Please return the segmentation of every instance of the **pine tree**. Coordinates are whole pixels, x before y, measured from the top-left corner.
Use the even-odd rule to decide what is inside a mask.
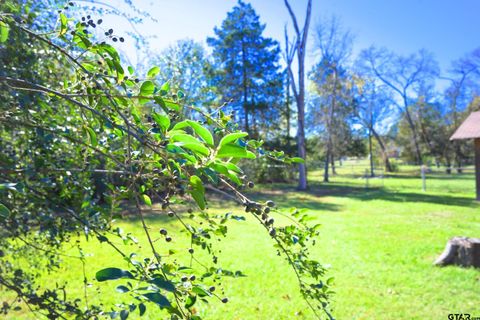
[[[278,107],[281,103],[282,91],[282,77],[278,63],[280,51],[278,43],[270,38],[266,38],[262,35],[266,24],[261,24],[258,16],[250,4],[239,1],[237,5],[228,13],[220,28],[214,27],[215,37],[208,38],[207,42],[213,49],[213,56],[218,69],[214,76],[214,82],[224,101],[230,101],[229,106],[242,121],[245,130],[255,135],[261,130],[259,122],[266,125],[263,129],[270,127],[271,120],[278,116]]]

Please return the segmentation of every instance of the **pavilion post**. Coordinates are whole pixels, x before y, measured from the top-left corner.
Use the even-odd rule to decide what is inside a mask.
[[[480,111],[476,111],[471,113],[467,118],[457,129],[454,134],[450,138],[450,140],[455,140],[474,139],[475,167],[476,193],[476,200],[480,202]]]
[[[475,152],[475,166],[476,184],[476,197],[477,201],[480,201],[480,138],[476,138],[475,140],[474,138]]]

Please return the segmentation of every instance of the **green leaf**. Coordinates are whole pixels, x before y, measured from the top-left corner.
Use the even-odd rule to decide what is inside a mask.
[[[146,307],[145,304],[141,303],[139,305],[139,315],[142,316],[143,316],[146,311]]]
[[[209,165],[209,166],[219,173],[227,175],[228,173],[228,168],[224,165],[222,163],[216,162]]]
[[[90,40],[84,35],[79,32],[83,32],[81,29],[77,28],[77,30],[74,37],[73,36],[73,41],[82,49],[86,49],[90,48],[92,44]]]
[[[198,144],[202,145],[201,144],[203,143],[191,135],[184,133],[176,133],[172,135],[171,134],[170,141],[175,142],[180,142]]]
[[[192,136],[188,134],[182,133],[178,133],[173,135],[172,135],[170,139],[173,142],[178,142],[174,145],[180,146],[201,154],[206,156],[209,155],[210,151],[208,148],[203,145],[203,143]]]
[[[96,277],[97,281],[101,282],[109,280],[113,280],[117,279],[126,278],[132,279],[134,278],[132,274],[128,271],[117,268],[112,267],[110,268],[106,268],[101,270],[96,273]]]
[[[17,187],[16,187],[18,183],[0,183],[0,190],[7,190],[14,191],[18,192]]]
[[[235,173],[228,172],[227,175],[230,179],[232,181],[238,185],[238,186],[242,185],[242,181],[238,178],[237,174]]]
[[[152,206],[152,202],[149,196],[145,194],[142,194],[142,198],[145,204],[149,206]]]
[[[193,174],[190,178],[190,185],[192,189],[189,191],[194,199],[201,210],[204,210],[206,206],[205,199],[205,189],[201,180],[198,176],[194,175]]]
[[[166,146],[166,150],[172,153],[176,153],[180,154],[180,156],[186,159],[192,163],[197,163],[197,159],[192,155],[189,154],[179,146],[173,144],[169,144]]]
[[[154,67],[153,67],[148,71],[147,76],[151,78],[152,78],[158,75],[160,71],[160,68],[156,66]]]
[[[221,146],[219,150],[217,151],[216,158],[245,158],[254,159],[257,157],[251,152],[246,150],[245,147],[241,147],[237,145],[233,144],[226,144],[222,146]]]
[[[124,70],[123,68],[118,60],[112,60],[114,67],[117,74],[117,82],[120,83],[124,78]]]
[[[237,133],[232,133],[225,136],[221,139],[219,143],[219,147],[220,147],[231,142],[233,142],[238,139],[241,138],[245,137],[249,134],[245,132],[235,132]]]
[[[3,220],[9,217],[10,215],[10,211],[4,204],[0,203],[0,219]]]
[[[243,173],[243,171],[236,165],[230,162],[222,162],[222,164],[226,166],[228,169],[237,173]]]
[[[305,162],[303,158],[297,157],[291,157],[293,158],[289,158],[289,161],[292,163],[303,163]]]
[[[144,298],[145,297],[152,302],[153,302],[160,306],[161,308],[170,307],[171,305],[167,298],[163,295],[157,292],[154,292],[150,293],[143,294]]]
[[[175,287],[173,283],[170,281],[168,281],[161,277],[156,277],[151,280],[148,282],[154,284],[158,287],[168,291],[170,292],[174,292],[175,291]]]
[[[170,123],[170,118],[167,116],[162,115],[155,112],[153,112],[152,115],[153,120],[157,123],[162,130],[164,132],[165,132],[169,129],[171,122]]]
[[[89,137],[90,143],[93,147],[96,147],[98,144],[98,142],[96,134],[93,129],[89,127],[85,127],[85,128],[87,132]]]
[[[154,99],[154,101],[162,108],[163,112],[164,110],[167,114],[169,110],[168,109],[166,106],[165,102],[161,97],[157,96],[155,96]]]
[[[116,287],[116,291],[120,293],[125,293],[130,291],[131,290],[127,287],[123,285],[120,285]]]
[[[196,303],[197,297],[195,296],[188,296],[185,304],[185,308],[189,309],[190,308]]]
[[[134,73],[134,68],[132,66],[128,66],[127,68],[129,72],[130,75],[133,75]]]
[[[59,34],[60,36],[66,33],[67,31],[67,26],[68,20],[64,13],[60,13],[60,30]]]
[[[120,313],[120,319],[122,320],[126,320],[128,318],[129,312],[128,310],[122,310]]]
[[[175,111],[180,111],[180,105],[177,103],[169,100],[165,100],[165,106],[169,109],[171,109]]]
[[[143,82],[140,88],[140,96],[144,97],[148,97],[152,96],[155,90],[155,86],[152,81],[148,80],[144,82]],[[147,98],[140,98],[139,101],[142,105],[143,104],[147,102],[151,100]]]
[[[0,21],[0,43],[6,42],[8,39],[10,28],[7,24],[2,21]]]
[[[193,143],[189,143],[177,142],[173,144],[176,145],[180,147],[188,149],[192,151],[198,156],[208,156],[210,151],[208,148],[201,144]]]
[[[170,81],[165,82],[161,87],[160,90],[160,95],[165,96],[170,90]]]
[[[213,146],[214,144],[214,140],[212,135],[209,130],[204,127],[199,123],[195,121],[187,120],[187,122],[193,129],[198,136],[209,145]]]
[[[183,121],[176,123],[174,127],[173,126],[172,131],[177,130],[179,130],[190,126],[188,122],[189,121]]]
[[[197,285],[192,288],[192,292],[193,292],[199,295],[200,297],[211,296],[211,293],[207,290]]]

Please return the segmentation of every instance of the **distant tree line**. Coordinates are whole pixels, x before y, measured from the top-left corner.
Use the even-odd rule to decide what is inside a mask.
[[[357,57],[352,57],[354,35],[343,27],[339,19],[335,17],[318,21],[312,28],[311,45],[307,47],[312,1],[306,1],[307,14],[304,26],[300,26],[287,0],[285,5],[292,18],[293,37],[289,36],[286,29],[283,50],[278,41],[264,36],[265,26],[251,4],[240,0],[207,40],[213,54],[208,54],[201,44],[188,40],[182,40],[159,55],[165,79],[181,85],[193,101],[199,102],[207,109],[218,108],[231,113],[245,131],[265,141],[266,145],[280,146],[290,154],[311,160],[323,161],[325,182],[334,173],[336,161],[349,156],[369,156],[371,163],[370,175],[374,175],[374,163],[380,163],[388,171],[393,171],[390,157],[399,157],[403,160],[419,165],[427,163],[460,168],[472,158],[472,149],[468,142],[450,142],[449,137],[470,112],[479,109],[479,92],[478,83],[480,60],[480,48],[453,62],[449,70],[441,71],[432,53],[423,49],[409,55],[400,55],[386,48],[372,47],[360,51]],[[299,189],[307,188],[305,164],[300,164]],[[307,49],[313,52],[314,65],[305,71],[305,59]],[[179,68],[179,63],[165,61],[164,56],[175,57],[186,63]],[[277,172],[278,179],[282,179],[282,172]]]

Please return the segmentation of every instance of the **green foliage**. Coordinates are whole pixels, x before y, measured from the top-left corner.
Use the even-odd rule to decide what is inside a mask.
[[[280,53],[279,44],[274,40],[263,36],[265,25],[260,23],[260,19],[251,5],[239,0],[237,5],[229,12],[220,27],[214,27],[215,36],[207,39],[207,43],[213,48],[213,63],[216,68],[210,75],[213,86],[217,89],[222,101],[230,101],[225,108],[230,111],[234,111],[242,125],[243,129],[254,136],[263,136],[274,131],[277,117],[279,116],[282,105],[283,77],[279,70],[279,63]]]
[[[305,224],[307,219],[294,210],[289,217],[297,223],[277,226],[272,217],[280,213],[271,202],[256,202],[244,195],[241,186],[248,183],[237,161],[266,156],[280,162],[299,162],[280,152],[262,150],[262,144],[240,131],[230,117],[220,110],[210,113],[184,102],[183,95],[167,80],[156,81],[161,69],[153,66],[147,73],[148,79],[137,79],[133,68],[129,68],[127,77],[120,55],[113,46],[92,36],[92,23],[82,23],[63,11],[54,30],[40,33],[32,27],[30,17],[19,8],[15,16],[1,13],[0,20],[5,40],[0,53],[0,63],[6,66],[0,75],[0,145],[1,187],[0,224],[2,255],[0,259],[0,285],[15,293],[31,310],[45,314],[49,318],[97,318],[104,315],[125,319],[134,314],[143,315],[153,305],[173,319],[199,319],[194,306],[216,299],[226,303],[228,299],[207,289],[207,283],[219,281],[226,276],[242,276],[241,271],[233,273],[220,267],[214,243],[227,235],[228,214],[214,215],[207,211],[209,192],[229,195],[255,217],[266,238],[270,237],[297,277],[302,293],[314,312],[328,309],[329,290],[323,278],[324,268],[309,256],[307,240],[317,236],[317,230]],[[124,302],[106,306],[88,299],[85,258],[81,241],[94,241],[110,247],[122,258],[122,262],[97,271],[94,286],[111,281],[116,284],[116,291],[124,294]],[[66,246],[75,248],[79,254],[71,257],[83,262],[84,297],[70,296],[61,286],[37,281],[41,269],[55,274],[63,264]],[[144,211],[158,206],[159,216],[174,221],[191,239],[192,252],[187,260],[179,254],[172,234],[162,227],[159,238],[153,236],[154,225],[147,225]],[[111,225],[124,216],[134,217],[141,225],[146,240],[142,244],[149,252],[141,252],[138,237]],[[194,256],[193,247],[203,251],[201,256]],[[163,241],[170,246],[166,253]],[[30,260],[33,251],[38,258]],[[192,211],[197,205],[201,212]]]
[[[8,39],[9,34],[10,30],[9,26],[4,22],[2,21],[0,21],[0,43],[6,42]]]

